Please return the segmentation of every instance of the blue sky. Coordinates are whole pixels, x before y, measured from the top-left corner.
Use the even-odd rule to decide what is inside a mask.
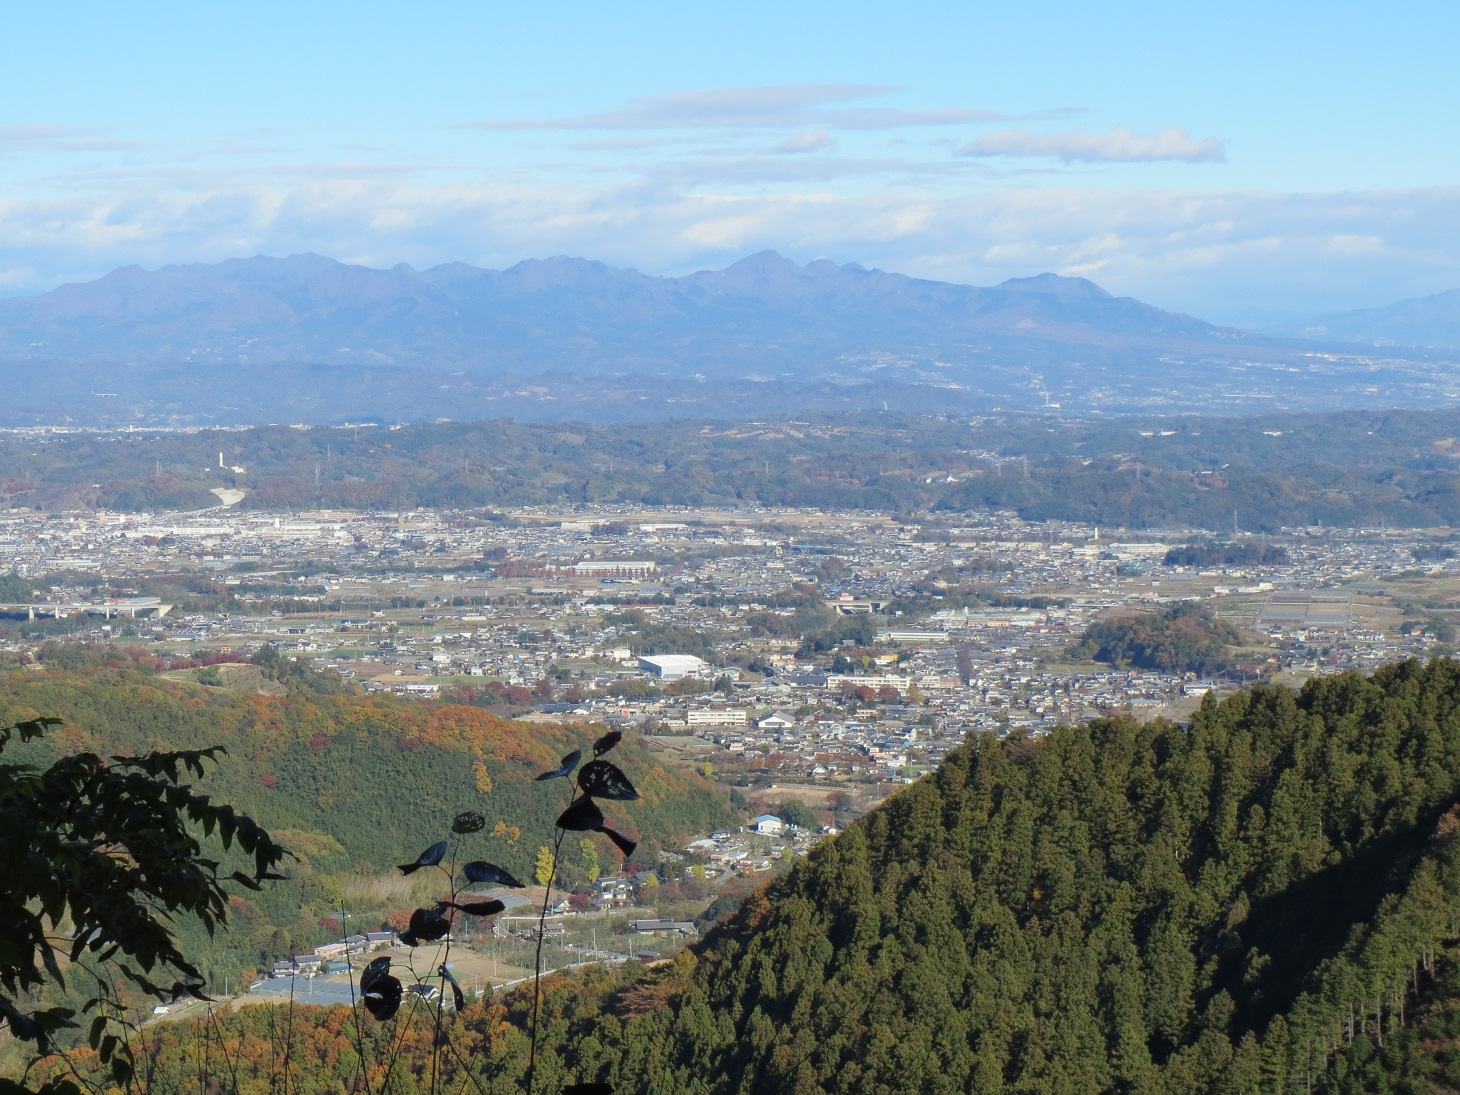
[[[1460,286],[1460,143],[1454,139],[1460,84],[1452,77],[1460,7],[1440,4],[816,3],[495,5],[488,3],[379,4],[358,2],[9,5],[7,62],[0,74],[0,293],[35,292],[118,267],[309,251],[372,265],[462,260],[488,266],[567,253],[664,274],[720,265],[763,248],[981,284],[1048,270],[1089,276],[1112,291],[1228,322],[1376,304]]]

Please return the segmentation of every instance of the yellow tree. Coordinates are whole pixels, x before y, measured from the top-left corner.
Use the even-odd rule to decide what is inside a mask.
[[[601,871],[596,844],[591,838],[585,838],[580,841],[581,858],[590,883],[596,882],[601,875]]]
[[[541,846],[536,856],[534,872],[536,880],[539,885],[546,886],[554,873],[555,860],[552,852],[547,846]]]

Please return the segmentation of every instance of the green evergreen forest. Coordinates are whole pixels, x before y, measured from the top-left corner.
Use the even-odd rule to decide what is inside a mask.
[[[695,946],[657,968],[553,978],[547,986],[538,1091],[559,1091],[566,1082],[606,1082],[620,1095],[983,1093],[1130,1093],[1441,1092],[1460,1077],[1460,974],[1460,663],[1437,660],[1315,680],[1298,692],[1268,685],[1203,705],[1188,725],[1109,719],[1057,730],[1041,740],[977,738],[725,917]],[[347,1008],[294,1010],[298,1091],[428,1091],[431,1013],[403,1013],[399,1034],[370,1026],[369,1038],[398,1048],[385,1058],[355,1037]],[[206,1053],[227,1052],[243,1069],[229,1089],[258,1093],[277,1089],[282,1029],[254,1008],[202,1023],[151,1026],[156,1073],[184,1089]],[[450,1016],[437,1090],[522,1091],[527,996],[520,990]]]

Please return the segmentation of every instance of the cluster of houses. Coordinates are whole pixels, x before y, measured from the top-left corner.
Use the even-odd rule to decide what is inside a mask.
[[[342,968],[356,956],[393,946],[398,941],[395,931],[377,931],[347,936],[344,940],[325,944],[314,949],[312,954],[295,956],[275,963],[269,974],[270,978],[308,977],[330,972],[336,968]]]
[[[1432,535],[1396,530],[1292,529],[1275,538],[1287,551],[1285,564],[1198,567],[1164,565],[1166,548],[1212,534],[1176,529],[1118,538],[1081,523],[1023,521],[1006,511],[963,515],[935,529],[872,514],[755,508],[711,519],[689,512],[646,520],[619,506],[518,512],[510,522],[447,512],[268,514],[223,510],[200,515],[0,514],[0,552],[22,576],[68,575],[33,599],[38,620],[87,610],[88,640],[140,635],[162,653],[250,650],[267,641],[378,690],[432,697],[465,684],[506,689],[517,707],[535,706],[538,717],[645,724],[663,733],[697,736],[736,765],[827,782],[867,783],[914,778],[968,732],[1042,732],[1060,723],[1123,710],[1144,716],[1180,711],[1182,700],[1215,686],[1177,674],[1072,664],[1066,653],[1095,619],[1196,598],[1267,642],[1263,671],[1334,672],[1433,651],[1439,639],[1423,620],[1383,628],[1322,600],[1323,590],[1376,588],[1406,575],[1460,572],[1460,559],[1435,550]],[[191,570],[212,576],[235,596],[228,612],[144,611],[139,600],[148,576]],[[807,592],[839,617],[878,616],[872,633],[809,657],[790,619]],[[648,627],[701,637],[693,653],[645,638]],[[695,680],[722,684],[715,694],[695,694]]]

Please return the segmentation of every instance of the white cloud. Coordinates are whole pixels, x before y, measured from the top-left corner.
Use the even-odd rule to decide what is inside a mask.
[[[775,146],[774,151],[778,153],[802,153],[820,151],[834,148],[837,142],[825,128],[816,128],[803,131]]]
[[[818,156],[777,155],[750,155],[675,161],[645,169],[642,174],[650,186],[686,188],[743,188],[758,184],[796,184],[837,181],[844,185],[864,184],[868,179],[896,179],[901,180],[943,178],[959,173],[957,164],[920,162],[893,158],[867,159],[832,155]]]
[[[463,124],[462,128],[521,130],[576,129],[688,129],[718,127],[770,127],[802,124],[810,108],[882,95],[896,89],[874,85],[846,84],[797,84],[759,87],[697,90],[644,97],[619,110],[575,117],[500,119]]]
[[[50,125],[30,124],[32,125],[8,125],[0,126],[0,144],[33,146],[56,140],[95,136],[102,131],[94,128],[83,129]]]
[[[1002,112],[970,108],[903,109],[872,107],[843,107],[839,105],[886,95],[899,89],[878,85],[846,84],[796,84],[755,87],[698,90],[643,97],[620,109],[593,114],[554,118],[506,118],[464,123],[457,128],[492,130],[672,130],[766,128],[816,125],[857,130],[883,130],[907,127],[948,126],[1011,120]]]
[[[1369,235],[1340,234],[1333,237],[1328,244],[1328,249],[1334,253],[1342,255],[1353,255],[1371,252],[1377,252],[1383,250],[1384,242],[1381,236]]]
[[[1061,133],[1037,134],[1026,130],[1014,129],[985,134],[959,149],[959,154],[970,156],[1054,157],[1064,161],[1121,162],[1183,161],[1188,162],[1225,162],[1224,142],[1217,139],[1194,140],[1183,129],[1169,128],[1147,135],[1138,134],[1127,128],[1117,128],[1107,135],[1074,131]]]
[[[64,151],[130,151],[148,147],[141,143],[106,137],[107,130],[96,128],[81,128],[39,124],[0,126],[0,153]]]
[[[918,126],[950,126],[1011,120],[1010,116],[1001,112],[980,109],[958,108],[903,110],[880,108],[855,108],[824,112],[824,119],[838,128],[860,130],[879,130]]]

